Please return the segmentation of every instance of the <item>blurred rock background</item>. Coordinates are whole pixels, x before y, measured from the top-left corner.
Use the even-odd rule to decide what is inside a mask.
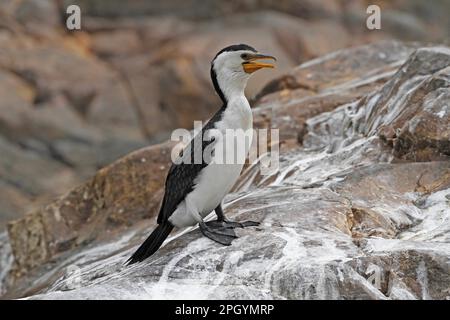
[[[193,120],[206,119],[218,108],[220,102],[213,90],[209,78],[209,62],[220,48],[233,43],[247,43],[279,58],[278,68],[273,72],[262,72],[249,83],[248,96],[253,97],[264,84],[302,62],[338,49],[385,39],[447,43],[450,31],[450,1],[440,0],[429,2],[417,0],[370,1],[344,0],[293,0],[275,1],[261,0],[211,1],[189,0],[150,1],[138,0],[0,0],[0,231],[4,230],[7,221],[18,218],[35,208],[66,192],[89,177],[98,169],[133,150],[168,139],[173,128],[191,128]],[[65,9],[70,4],[78,4],[82,11],[82,31],[69,32],[65,27]],[[366,9],[369,4],[378,4],[382,11],[382,29],[370,31],[365,27]]]

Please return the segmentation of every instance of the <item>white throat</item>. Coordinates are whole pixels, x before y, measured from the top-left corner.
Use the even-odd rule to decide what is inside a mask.
[[[235,99],[245,97],[245,90],[249,77],[241,72],[235,72],[227,70],[222,70],[217,72],[217,79],[219,86],[225,97],[226,101],[230,102]]]
[[[248,129],[252,128],[252,112],[248,101],[245,95],[245,89],[249,76],[245,74],[234,72],[222,72],[217,77],[218,83],[225,97],[227,105],[227,108],[223,117],[227,128],[233,128]]]

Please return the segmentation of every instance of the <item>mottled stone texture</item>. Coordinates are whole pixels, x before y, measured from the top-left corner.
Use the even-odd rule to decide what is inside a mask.
[[[9,225],[9,239],[15,259],[7,280],[9,291],[5,297],[20,297],[33,295],[32,299],[139,299],[143,298],[260,299],[448,299],[450,283],[450,170],[448,139],[450,112],[449,87],[450,53],[447,47],[421,47],[393,42],[383,42],[336,52],[302,64],[266,86],[255,100],[254,118],[257,126],[280,128],[281,143],[280,168],[270,175],[260,175],[258,164],[246,167],[234,190],[225,200],[225,214],[234,220],[260,220],[261,226],[236,230],[240,237],[229,247],[222,246],[202,236],[198,229],[176,232],[156,254],[143,263],[125,267],[123,263],[148,234],[154,225],[170,156],[170,145],[166,143],[137,151],[99,171],[91,180],[50,204]]]
[[[152,218],[158,207],[161,194],[161,183],[164,179],[170,163],[171,143],[164,144],[140,150],[98,171],[94,177],[80,187],[76,188],[58,200],[36,211],[26,215],[24,219],[12,222],[8,226],[10,241],[15,258],[17,276],[46,262],[56,255],[80,246],[85,246],[94,240],[111,239],[111,232],[117,233],[124,230],[135,222],[145,218]]]

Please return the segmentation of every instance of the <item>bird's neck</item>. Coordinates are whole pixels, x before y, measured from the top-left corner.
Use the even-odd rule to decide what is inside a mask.
[[[238,99],[240,100],[244,98],[245,100],[245,88],[247,83],[246,79],[242,81],[234,81],[228,82],[224,85],[222,90],[226,101],[224,102],[228,103],[232,102],[234,100]]]
[[[243,91],[237,91],[232,93],[224,106],[224,111],[222,117],[223,127],[227,129],[242,129],[244,130],[251,129],[253,120],[252,113],[248,100],[245,96]]]
[[[244,77],[231,75],[230,77],[219,78],[220,88],[225,99],[224,101],[225,111],[222,119],[225,120],[226,128],[246,129],[245,130],[252,128],[252,114],[250,106],[245,94],[245,89],[248,78]]]
[[[245,89],[248,81],[248,77],[237,73],[228,72],[222,72],[216,75],[214,71],[212,74],[212,80],[216,91],[226,106],[232,100],[245,98]]]

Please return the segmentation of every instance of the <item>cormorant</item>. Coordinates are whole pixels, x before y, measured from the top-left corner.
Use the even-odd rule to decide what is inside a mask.
[[[201,231],[206,237],[224,245],[229,245],[236,236],[233,229],[239,227],[255,226],[260,224],[252,221],[240,222],[235,222],[227,220],[224,215],[221,204],[224,197],[232,188],[239,176],[251,144],[253,124],[252,111],[244,93],[247,82],[252,73],[262,68],[274,68],[273,64],[260,62],[259,60],[268,59],[276,60],[274,57],[258,53],[253,47],[243,44],[229,46],[219,51],[211,63],[210,74],[215,90],[223,102],[223,106],[218,111],[182,151],[177,161],[172,164],[166,179],[164,196],[157,221],[158,226],[130,258],[127,262],[131,264],[142,261],[157,251],[174,227],[180,228],[194,225],[198,223]],[[217,215],[217,220],[205,223],[203,220],[213,209]],[[209,148],[210,152],[209,160],[203,153]],[[228,161],[227,155],[233,154],[233,161]]]

